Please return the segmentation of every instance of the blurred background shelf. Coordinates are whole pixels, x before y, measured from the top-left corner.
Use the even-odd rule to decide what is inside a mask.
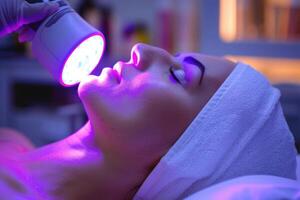
[[[237,23],[238,20],[237,15],[238,11],[236,5],[239,2],[244,2],[245,8],[242,10],[252,10],[246,6],[251,7],[255,2],[260,5],[264,2],[266,3],[271,0],[216,0],[206,1],[204,0],[200,11],[201,15],[201,27],[205,28],[201,35],[201,50],[207,53],[218,55],[233,55],[248,56],[265,57],[288,58],[300,59],[300,33],[291,39],[287,38],[283,39],[270,38],[266,36],[262,36],[257,33],[262,23],[268,26],[268,23],[263,21],[258,21],[256,26],[251,23],[251,19],[248,20],[244,20],[243,28],[245,31],[238,27],[239,23]],[[238,31],[250,33],[251,37],[246,35],[244,36]],[[299,23],[295,19],[295,24],[291,24],[290,26],[298,27]],[[288,3],[293,0],[281,0]],[[263,17],[269,13],[262,13]],[[254,14],[252,18],[256,18]],[[300,21],[300,14],[298,17]],[[253,33],[251,35],[251,29]],[[247,12],[244,13],[246,16]]]
[[[35,145],[40,146],[56,141],[65,137],[80,127],[86,120],[83,110],[76,93],[76,88],[70,89],[63,88],[54,81],[46,71],[35,61],[26,57],[17,56],[1,60],[0,61],[0,95],[1,99],[0,104],[0,126],[10,127],[18,130],[26,134],[26,135]],[[73,112],[62,112],[67,106],[74,104],[73,109],[72,107]]]
[[[277,42],[265,40],[249,41],[243,41],[225,42],[219,39],[209,44],[212,46],[202,46],[203,48],[202,50],[210,54],[221,55],[227,54],[228,55],[250,56],[257,57],[268,57],[281,58],[300,59],[300,42]]]

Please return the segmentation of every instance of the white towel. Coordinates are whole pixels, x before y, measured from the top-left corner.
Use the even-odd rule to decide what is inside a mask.
[[[160,161],[142,185],[133,199],[159,199],[166,200],[181,199],[209,186],[230,179],[241,176],[250,175],[271,175],[294,179],[296,178],[296,153],[293,137],[284,118],[279,101],[280,93],[277,89],[273,88],[265,78],[259,73],[250,67],[242,63],[238,63],[233,71],[177,141]]]
[[[186,199],[184,200],[201,200],[199,199],[208,200],[265,200],[295,200],[300,199],[300,185],[297,181],[280,177],[275,176],[263,175],[254,175],[250,176],[244,176],[233,179],[217,184],[195,193]]]

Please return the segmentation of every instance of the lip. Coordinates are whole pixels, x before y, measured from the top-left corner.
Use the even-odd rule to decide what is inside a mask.
[[[122,62],[118,61],[120,62],[118,62],[113,66],[113,70],[117,73],[120,80],[123,78],[121,77],[124,77],[125,72],[125,68],[129,66],[126,66],[126,63]]]
[[[117,73],[119,78],[119,82],[122,82],[122,80],[132,80],[137,74],[136,69],[135,71],[136,66],[125,62],[119,61],[114,65],[112,69]]]
[[[108,78],[112,80],[114,79],[115,80],[119,83],[120,83],[120,77],[117,71],[111,68],[107,67],[105,68],[103,68],[101,73],[98,77],[98,79],[104,81]]]
[[[121,63],[119,62],[117,62],[113,67],[112,69],[121,77],[123,69],[121,68],[123,68]]]
[[[118,82],[119,84],[121,80],[121,77],[118,71],[117,71],[113,69],[112,68],[112,73],[115,79],[116,78]]]

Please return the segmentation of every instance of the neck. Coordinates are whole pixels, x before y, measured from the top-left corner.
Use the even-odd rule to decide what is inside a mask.
[[[97,199],[101,198],[110,199],[121,199],[132,198],[138,188],[146,177],[147,173],[147,168],[136,167],[133,165],[126,165],[125,163],[121,166],[117,166],[106,160],[101,150],[94,143],[94,134],[89,123],[78,132],[66,139],[58,143],[53,144],[32,152],[22,159],[28,179],[37,191],[39,191],[41,197],[48,199]]]

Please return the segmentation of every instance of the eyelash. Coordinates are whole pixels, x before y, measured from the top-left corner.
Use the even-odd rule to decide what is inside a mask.
[[[169,69],[171,75],[175,80],[177,82],[180,84],[185,84],[181,81],[180,80],[175,74],[174,72],[174,68],[172,65]]]

